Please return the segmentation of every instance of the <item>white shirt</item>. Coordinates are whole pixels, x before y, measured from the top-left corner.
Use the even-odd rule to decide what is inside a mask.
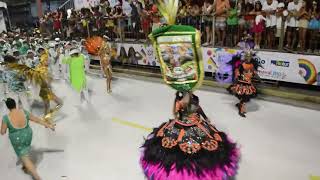
[[[268,5],[268,3],[266,1],[264,2],[262,7],[262,11],[268,12],[269,11],[275,11],[277,9],[278,3],[276,0],[273,0],[272,4],[270,5]],[[274,13],[273,15],[267,16],[266,19],[266,27],[271,27],[276,26],[276,17]]]
[[[289,12],[294,11],[294,10],[299,11],[302,5],[303,4],[299,2],[298,4],[293,3],[295,2],[291,2],[288,4],[288,8],[287,8]],[[298,23],[299,21],[294,17],[292,17],[287,20],[288,22],[288,26],[291,27],[298,27]]]
[[[110,5],[110,7],[114,8],[117,4],[120,4],[118,0],[108,0]]]
[[[130,5],[127,1],[123,1],[122,6],[123,11],[126,16],[131,16],[131,13],[132,9]]]
[[[278,16],[280,17],[276,17],[277,24],[276,25],[277,29],[281,29],[282,27],[282,16]],[[284,26],[285,30],[287,26],[287,22],[285,20],[284,24],[285,22]]]

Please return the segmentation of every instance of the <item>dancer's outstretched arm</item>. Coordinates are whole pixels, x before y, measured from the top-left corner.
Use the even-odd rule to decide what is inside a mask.
[[[47,122],[46,122],[39,118],[31,114],[30,115],[30,120],[38,124],[42,125],[47,128],[50,128],[53,132],[55,129],[55,124],[51,124]]]
[[[3,119],[2,120],[1,131],[1,135],[2,135],[6,134],[7,130],[7,124],[5,123]]]

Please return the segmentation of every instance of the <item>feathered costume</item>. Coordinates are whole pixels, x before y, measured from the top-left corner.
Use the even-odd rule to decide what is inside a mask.
[[[34,68],[31,68],[25,65],[16,63],[4,63],[4,64],[7,68],[12,69],[16,71],[20,74],[24,76],[28,80],[32,82],[36,85],[40,85],[40,91],[39,95],[44,101],[48,101],[55,100],[56,96],[53,92],[50,86],[51,77],[50,76],[48,72],[48,54],[46,51],[41,55],[40,59],[40,63]],[[52,110],[46,114],[45,115],[46,118],[50,118],[52,117],[52,113],[56,112],[61,106],[61,104],[60,104],[53,110]]]
[[[204,75],[200,49],[200,34],[193,27],[187,26],[182,26],[170,25],[154,30],[150,36],[154,44],[154,47],[161,65],[162,74],[166,83],[178,91],[176,95],[174,106],[174,118],[154,129],[152,133],[148,136],[142,147],[142,153],[140,162],[145,175],[148,180],[225,180],[236,175],[240,153],[235,143],[230,140],[225,133],[221,132],[214,126],[210,122],[200,106],[198,97],[191,91],[200,86]],[[158,6],[162,14],[173,12],[167,12],[176,8],[178,2],[174,0],[169,0],[169,3],[158,2]],[[173,24],[175,18],[167,18],[168,24]],[[185,62],[186,57],[192,57]]]
[[[236,55],[231,62],[234,68],[235,72],[234,73],[235,75],[234,80],[235,78],[235,83],[229,86],[227,89],[228,92],[235,95],[240,101],[236,106],[238,107],[240,116],[245,117],[245,108],[244,110],[245,103],[249,102],[251,98],[253,98],[257,96],[257,90],[255,86],[252,81],[256,77],[259,81],[259,77],[257,73],[259,67],[262,67],[258,60],[258,56],[250,50],[246,50],[242,55]],[[242,62],[242,56],[245,58]]]

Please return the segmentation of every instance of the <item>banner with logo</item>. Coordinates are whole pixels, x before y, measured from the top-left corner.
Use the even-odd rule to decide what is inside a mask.
[[[320,86],[320,56],[295,54],[285,53],[272,52],[260,51],[258,54],[261,59],[264,63],[264,69],[259,69],[259,75],[264,79],[268,79],[295,83],[304,84],[315,85]]]
[[[258,69],[259,76],[263,79],[281,81],[303,84],[316,85],[320,86],[320,56],[308,55],[303,55],[288,53],[262,51],[258,51],[257,54],[260,62],[263,67]],[[210,72],[215,74],[217,81],[222,82],[232,82],[232,67],[228,63],[235,54],[239,53],[239,50],[227,48],[209,48],[203,47],[203,59],[205,72]],[[159,63],[154,53],[152,45],[121,43],[117,43],[115,47],[116,55],[115,60],[122,63],[152,66],[159,66]]]

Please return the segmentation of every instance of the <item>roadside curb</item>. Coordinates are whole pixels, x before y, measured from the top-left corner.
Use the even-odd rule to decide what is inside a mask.
[[[267,96],[271,96],[298,101],[308,102],[313,103],[320,104],[320,92],[319,95],[310,95],[297,92],[290,91],[289,89],[283,90],[281,90],[277,88],[260,87],[259,90],[259,94],[265,95]],[[161,75],[161,74],[143,71],[144,70],[136,70],[121,68],[113,68],[113,71],[119,73],[148,77],[159,78],[163,77]],[[221,84],[217,82],[208,80],[204,80],[203,83],[204,86],[207,86],[215,88],[221,88],[225,89],[230,85],[228,84]]]

